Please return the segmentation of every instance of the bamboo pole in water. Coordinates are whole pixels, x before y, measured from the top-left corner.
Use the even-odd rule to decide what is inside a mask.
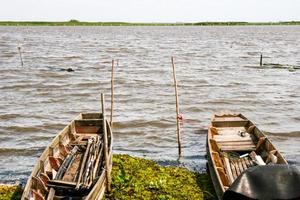
[[[105,96],[102,92],[101,95],[101,103],[102,107],[103,123],[103,127],[104,145],[104,151],[105,163],[106,181],[107,191],[110,192],[111,190],[111,180],[109,166],[108,149],[108,145],[107,130],[106,125],[105,108]]]
[[[111,111],[110,120],[111,130],[113,127],[113,117],[114,101],[114,60],[112,60],[112,64],[111,75]]]
[[[21,47],[19,45],[18,47],[19,55],[22,68],[24,64],[23,62],[21,50]]]
[[[177,128],[177,136],[178,148],[178,152],[180,158],[181,155],[181,143],[180,130],[179,113],[179,102],[177,86],[176,71],[174,59],[172,56],[171,59],[173,70],[173,74],[175,90],[176,106],[176,112]]]

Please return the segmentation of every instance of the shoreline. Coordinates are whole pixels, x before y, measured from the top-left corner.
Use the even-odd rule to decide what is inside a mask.
[[[83,22],[75,20],[70,20],[72,21],[60,22],[54,22],[32,21],[0,21],[0,26],[277,26],[281,25],[294,26],[300,25],[300,21],[277,22],[206,22],[184,23],[139,23],[117,22]]]

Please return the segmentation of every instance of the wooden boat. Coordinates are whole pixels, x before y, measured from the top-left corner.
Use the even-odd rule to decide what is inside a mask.
[[[251,191],[252,188],[258,188],[257,185],[264,186],[262,182],[266,181],[268,186],[272,185],[272,180],[276,178],[276,175],[283,167],[285,171],[290,169],[287,162],[281,154],[274,146],[271,142],[254,124],[241,114],[224,114],[220,115],[215,115],[212,117],[211,124],[208,130],[207,141],[207,151],[208,167],[218,199],[229,199],[231,198],[225,198],[226,191],[233,193],[231,189],[232,187],[239,188],[237,190],[242,193],[246,193],[231,199],[270,199],[272,198],[259,197],[258,192]],[[255,173],[262,174],[255,177],[256,185],[251,183],[248,178],[253,174],[256,169]],[[299,185],[299,173],[294,168],[293,175],[289,178],[294,179],[298,176],[298,179],[294,182]],[[271,174],[271,170],[276,171],[272,174],[267,176],[266,180],[258,180],[258,177],[264,177],[269,170]],[[285,191],[281,187],[277,190],[273,187],[273,191],[268,194],[270,196],[275,191]],[[262,187],[261,195],[265,195],[269,192]],[[297,192],[298,188],[294,188],[298,196]],[[283,196],[287,194],[279,194]],[[240,197],[244,195],[245,198]]]
[[[106,169],[110,174],[112,163],[112,131],[107,120],[103,120],[103,115],[100,113],[83,113],[78,116],[57,135],[39,158],[28,180],[23,193],[22,200],[33,199],[41,200],[45,199],[49,200],[54,199],[102,199],[106,189]],[[106,156],[108,165],[105,164]],[[104,123],[106,126],[106,131],[104,128]],[[102,133],[107,132],[107,135]]]

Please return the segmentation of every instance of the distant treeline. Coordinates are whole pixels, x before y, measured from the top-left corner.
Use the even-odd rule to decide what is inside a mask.
[[[30,21],[0,21],[0,26],[237,26],[258,25],[300,25],[300,21],[275,22],[207,22],[185,23],[138,23],[116,22],[83,22],[76,20],[69,20],[71,21],[61,22],[52,22]]]

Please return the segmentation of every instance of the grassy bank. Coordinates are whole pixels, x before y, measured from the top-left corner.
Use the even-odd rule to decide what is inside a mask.
[[[0,184],[0,200],[17,200],[21,199],[22,192],[22,188],[18,185],[8,185]]]
[[[257,22],[253,23],[247,22],[207,22],[185,23],[138,23],[116,22],[83,22],[76,20],[69,20],[71,21],[61,22],[53,22],[31,21],[0,21],[0,26],[241,26],[262,25],[300,25],[300,21],[278,22]]]
[[[211,200],[215,199],[213,187],[208,174],[201,174],[190,171],[184,168],[172,167],[164,167],[160,166],[153,161],[140,158],[135,158],[128,155],[114,155],[113,158],[112,181],[112,192],[105,197],[106,200],[142,200],[146,199],[157,200],[182,200],[186,199],[193,200]],[[16,185],[0,185],[0,200],[16,200],[21,198],[22,189]]]
[[[164,167],[160,166],[153,161],[140,158],[136,158],[126,155],[114,155],[113,159],[112,180],[112,191],[110,195],[106,195],[106,199],[115,200],[115,199],[128,200],[146,199],[169,200],[178,200],[185,199],[194,200],[215,199],[214,194],[214,190],[210,178],[207,174],[201,174],[192,172],[184,168],[172,167]]]

